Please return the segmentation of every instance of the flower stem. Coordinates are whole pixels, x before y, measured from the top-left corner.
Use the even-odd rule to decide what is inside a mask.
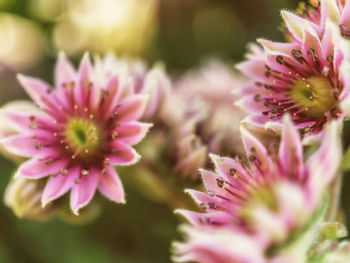
[[[343,177],[343,173],[341,172],[340,171],[334,179],[330,186],[330,195],[329,206],[325,216],[325,221],[335,221],[337,217],[337,213],[340,206],[340,200],[342,184]]]

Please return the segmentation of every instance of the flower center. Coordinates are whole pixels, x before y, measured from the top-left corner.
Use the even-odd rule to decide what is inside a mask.
[[[329,81],[323,77],[312,77],[305,79],[296,81],[292,87],[289,95],[291,99],[307,116],[317,118],[321,118],[328,112],[332,109],[336,102],[333,96],[332,92],[332,88]]]
[[[78,155],[82,157],[90,157],[93,155],[95,155],[101,144],[101,134],[97,125],[93,122],[87,119],[81,118],[73,118],[68,121],[66,128],[65,136],[68,143],[67,144],[66,148],[72,152],[72,159],[75,159]]]

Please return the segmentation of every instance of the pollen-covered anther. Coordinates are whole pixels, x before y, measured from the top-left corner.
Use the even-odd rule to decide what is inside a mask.
[[[309,2],[314,8],[318,8],[319,6],[319,0],[309,0]]]
[[[224,182],[225,182],[223,178],[222,177],[218,177],[217,179],[216,177],[216,180],[218,187],[222,188],[224,186]]]
[[[53,162],[53,160],[51,159],[47,159],[49,160],[46,160],[45,164],[47,165],[51,165]]]
[[[43,146],[41,143],[40,143],[36,145],[35,148],[37,150],[41,150]]]
[[[117,138],[118,136],[118,132],[113,132],[111,136],[111,137],[113,140]]]
[[[38,126],[34,123],[30,123],[29,126],[29,128],[34,129],[38,128],[36,127]]]
[[[83,176],[88,176],[89,175],[89,171],[85,169],[83,169],[81,173],[82,173]]]
[[[109,158],[105,158],[104,163],[107,167],[108,166],[110,165],[110,162]]]
[[[237,175],[237,170],[233,168],[232,168],[228,170],[230,171],[229,172],[230,176],[234,177],[235,176]]]

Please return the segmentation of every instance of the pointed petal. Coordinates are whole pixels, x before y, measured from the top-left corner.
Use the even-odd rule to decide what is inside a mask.
[[[344,27],[344,26],[348,28],[350,28],[350,3],[349,1],[345,1],[345,5],[341,13],[340,23],[340,27]]]
[[[118,121],[123,122],[131,121],[140,119],[144,112],[148,101],[148,95],[146,95],[136,94],[138,95],[130,96],[123,101],[117,111],[119,115]]]
[[[69,169],[67,174],[65,174],[61,172],[55,176],[51,176],[48,180],[48,181],[44,189],[41,202],[42,202],[42,206],[44,207],[49,203],[52,201],[57,199],[65,194],[70,190],[74,183],[74,180],[79,177],[79,175],[80,169],[76,167]]]
[[[283,19],[287,27],[290,32],[297,40],[302,41],[303,37],[304,30],[308,24],[308,22],[307,20],[300,17],[299,16],[287,11],[283,10],[281,13]]]
[[[32,139],[31,136],[25,135],[14,135],[5,138],[0,141],[0,142],[5,149],[7,151],[12,154],[19,156],[26,157],[31,157],[36,155],[40,151],[36,148],[37,142],[37,141]]]
[[[328,18],[330,20],[334,23],[338,25],[339,23],[340,18],[340,14],[337,2],[336,0],[321,0],[320,7],[321,5],[321,27],[325,29],[325,25]]]
[[[11,110],[6,110],[2,113],[4,113],[4,117],[9,126],[16,131],[22,133],[22,132],[26,132],[28,134],[34,134],[35,130],[39,126],[43,126],[47,129],[53,131],[57,129],[57,128],[54,124],[51,118],[48,117],[48,116],[41,113],[35,113],[29,114],[26,110],[26,112]]]
[[[125,196],[123,186],[121,181],[117,173],[113,167],[109,167],[106,169],[106,173],[101,175],[98,187],[99,192],[107,198],[117,203],[125,203]]]
[[[124,142],[125,143],[132,146],[138,144],[146,135],[149,130],[153,125],[148,123],[138,122],[134,122],[122,123],[116,130],[118,138]]]
[[[87,205],[92,199],[94,195],[97,188],[98,182],[100,177],[100,173],[101,172],[96,169],[90,169],[88,175],[86,176],[84,175],[79,177],[79,181],[75,181],[74,186],[73,184],[72,189],[70,197],[70,205],[72,210],[75,215],[79,215],[79,210]]]
[[[25,90],[27,93],[32,99],[39,107],[44,109],[48,107],[47,103],[44,100],[51,88],[48,84],[38,79],[37,79],[19,74],[18,73],[17,77],[22,86]]]
[[[230,215],[224,212],[220,211],[213,211],[210,213],[201,213],[190,211],[183,209],[178,209],[174,211],[176,212],[174,213],[181,215],[187,219],[190,223],[199,227],[204,225],[202,224],[215,224],[216,226],[220,225],[224,225],[228,223],[232,218]]]
[[[341,156],[340,135],[339,135],[343,124],[339,121],[333,121],[325,127],[325,133],[320,148],[308,159],[306,164],[312,176],[311,176],[314,181],[318,181],[317,185],[321,185],[320,190],[331,181],[336,175],[341,160]]]
[[[108,82],[105,90],[104,105],[104,115],[108,118],[109,118],[111,114],[112,114],[116,107],[120,97],[120,88],[119,79],[117,76],[113,76]]]
[[[258,164],[255,160],[259,162],[259,165],[262,170],[269,170],[273,169],[274,166],[272,161],[268,154],[267,150],[266,149],[263,144],[259,141],[250,133],[242,126],[241,125],[240,131],[241,129],[242,139],[247,155],[251,160],[251,157],[255,158],[254,159],[254,163]]]
[[[111,147],[113,153],[108,155],[107,154],[106,160],[110,162],[110,164],[115,165],[125,166],[134,164],[138,162],[141,157],[140,156],[130,145],[126,144],[120,140],[116,139],[118,140],[113,141]]]
[[[59,52],[58,59],[55,68],[55,79],[56,87],[58,88],[62,88],[64,84],[68,84],[75,81],[76,75],[74,68],[70,62],[67,59],[63,51]]]
[[[295,178],[302,179],[300,178],[303,174],[303,151],[302,146],[298,130],[294,126],[289,116],[290,115],[285,115],[283,121],[282,135],[281,142],[279,150],[279,161],[281,165],[282,172],[287,175],[291,178]]]
[[[34,158],[33,158],[29,160],[20,165],[20,166],[15,175],[16,177],[19,176],[27,177],[33,179],[39,179],[47,176],[56,174],[67,167],[68,163],[68,161],[63,159],[48,163],[46,160],[40,161]]]
[[[90,88],[90,83],[93,83],[92,74],[92,67],[89,55],[88,53],[85,53],[82,59],[79,67],[78,76],[78,82],[75,88],[74,89],[74,95],[75,103],[81,106],[82,107],[87,107],[87,94]]]
[[[203,231],[203,228],[192,227],[184,225],[181,230],[185,233],[187,240],[185,243],[175,242],[172,248],[175,255],[171,258],[175,262],[194,262],[217,263],[237,262],[252,263],[262,263],[266,262],[266,258],[264,254],[265,247],[264,243],[255,236],[248,235],[235,229],[220,228],[216,228],[209,231]]]
[[[265,83],[269,83],[269,79],[266,76],[266,62],[264,61],[264,57],[260,58],[262,59],[256,60],[248,60],[240,63],[236,65],[236,68],[244,74],[249,77],[258,81],[264,82]]]

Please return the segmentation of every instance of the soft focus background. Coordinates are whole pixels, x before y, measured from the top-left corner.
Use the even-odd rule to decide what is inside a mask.
[[[19,71],[52,82],[53,68],[58,50],[64,50],[76,64],[83,52],[102,53],[111,51],[120,56],[142,58],[151,64],[157,61],[164,61],[168,71],[174,77],[199,64],[205,58],[218,57],[230,63],[242,60],[248,43],[259,37],[281,40],[283,36],[278,30],[281,21],[279,12],[281,8],[296,9],[299,0],[291,0],[124,0],[0,0],[0,105],[13,100],[27,97],[14,78]],[[102,215],[93,223],[82,225],[71,225],[58,220],[45,223],[39,223],[17,219],[7,207],[0,205],[0,262],[9,263],[95,263],[169,262],[169,249],[171,241],[178,237],[176,230],[179,221],[169,206],[147,200],[130,186],[127,179],[123,178],[127,195],[127,205],[119,206],[104,200]],[[5,188],[16,166],[8,160],[0,159],[0,193],[2,197]],[[350,195],[344,194],[344,198],[350,207]],[[345,188],[350,186],[350,180],[345,179]]]

